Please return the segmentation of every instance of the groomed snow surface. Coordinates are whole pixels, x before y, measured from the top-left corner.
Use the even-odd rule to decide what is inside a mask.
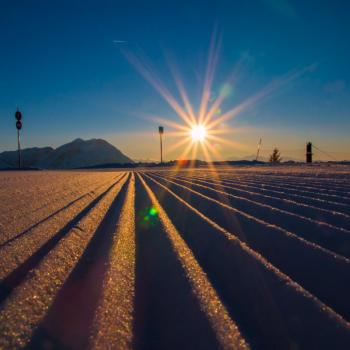
[[[332,349],[348,349],[350,344],[350,166],[318,166],[230,167],[173,170],[166,168],[112,171],[0,172],[0,349],[9,349]]]

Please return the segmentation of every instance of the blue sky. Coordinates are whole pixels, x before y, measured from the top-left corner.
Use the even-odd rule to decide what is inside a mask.
[[[143,55],[151,63],[160,78],[178,98],[165,56],[170,56],[180,72],[192,105],[198,107],[202,89],[210,41],[215,27],[222,38],[215,78],[211,91],[213,97],[217,96],[229,74],[241,62],[239,72],[233,82],[231,92],[221,107],[224,112],[252,96],[276,79],[294,70],[302,72],[273,92],[267,98],[225,123],[227,127],[243,131],[225,135],[227,139],[239,142],[242,147],[235,148],[226,144],[217,146],[223,158],[254,154],[258,140],[262,136],[265,153],[277,145],[285,155],[300,158],[306,141],[310,140],[338,159],[350,159],[350,95],[349,91],[350,33],[350,3],[346,1],[249,0],[245,1],[145,1],[34,0],[30,1],[1,0],[0,25],[0,150],[16,149],[16,130],[14,126],[14,113],[18,105],[24,114],[22,138],[24,147],[51,145],[55,147],[76,138],[105,138],[130,156],[139,159],[153,159],[158,157],[157,121],[147,119],[144,115],[156,115],[181,123],[181,119],[176,114],[124,56],[123,50]],[[167,154],[167,158],[176,158],[182,150],[178,149]],[[169,149],[173,140],[169,138],[166,142]]]

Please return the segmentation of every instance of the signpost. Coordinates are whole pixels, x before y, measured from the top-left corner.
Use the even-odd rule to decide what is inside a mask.
[[[160,147],[161,165],[163,162],[163,156],[162,141],[162,136],[164,133],[164,128],[163,126],[159,126],[160,143]]]
[[[17,133],[18,145],[18,169],[21,169],[21,153],[20,136],[20,131],[22,127],[22,114],[18,109],[15,114],[16,122]]]

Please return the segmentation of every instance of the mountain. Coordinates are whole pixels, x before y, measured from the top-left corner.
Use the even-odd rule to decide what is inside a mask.
[[[39,148],[36,147],[32,148],[25,149],[21,151],[21,162],[23,167],[39,167],[42,162],[46,159],[54,152],[53,148],[49,147]],[[1,153],[0,154],[0,168],[10,168],[14,167],[17,168],[18,164],[18,151],[6,151]]]
[[[22,152],[22,163],[24,167],[32,167],[54,169],[65,169],[86,167],[111,163],[120,164],[129,163],[133,163],[133,161],[112,145],[106,141],[101,139],[95,139],[87,140],[78,139],[54,149],[50,147],[24,149]],[[17,167],[17,151],[6,152],[0,153],[0,168],[11,167]]]
[[[133,163],[133,161],[112,145],[106,141],[101,139],[93,139],[85,141],[81,139],[77,139],[73,141],[57,148],[41,166],[45,168],[74,168],[87,167],[101,164],[116,163],[120,164],[127,163]]]
[[[9,165],[4,161],[0,159],[0,169],[5,169],[9,167]]]

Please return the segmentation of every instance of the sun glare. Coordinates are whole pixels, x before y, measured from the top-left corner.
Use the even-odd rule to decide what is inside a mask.
[[[192,140],[195,141],[200,142],[205,140],[207,133],[207,132],[206,128],[202,125],[194,125],[193,127],[192,125],[191,134]]]
[[[170,131],[166,132],[168,136],[182,138],[166,149],[168,153],[173,152],[178,149],[183,148],[178,159],[198,159],[202,157],[209,162],[215,159],[222,159],[222,145],[238,149],[245,149],[244,145],[236,141],[226,139],[223,134],[231,134],[239,129],[231,129],[226,122],[255,105],[274,91],[298,75],[298,71],[293,71],[268,85],[262,90],[226,111],[222,111],[222,105],[232,92],[238,71],[241,64],[237,64],[233,71],[215,94],[213,84],[216,66],[218,61],[218,54],[221,41],[221,36],[214,32],[211,40],[206,69],[203,79],[202,94],[197,109],[192,105],[176,66],[171,61],[166,59],[181,99],[179,102],[157,75],[152,64],[145,58],[128,51],[125,53],[127,58],[140,74],[145,78],[176,113],[182,122],[178,123],[160,116],[150,115],[145,116],[162,125],[169,127]]]

